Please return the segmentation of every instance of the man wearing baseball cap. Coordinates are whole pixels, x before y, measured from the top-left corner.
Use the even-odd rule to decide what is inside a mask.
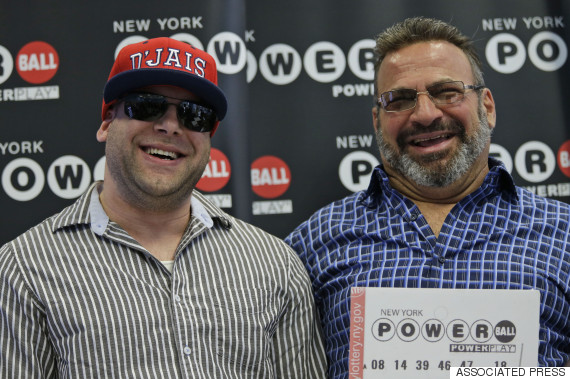
[[[118,54],[104,89],[101,124],[96,138],[107,145],[104,181],[97,182],[73,204],[0,248],[0,377],[143,378],[324,378],[325,361],[321,334],[308,277],[296,254],[279,239],[222,211],[194,189],[209,160],[211,139],[227,110],[226,98],[217,84],[216,63],[210,55],[187,44],[168,38],[156,38],[124,47]]]

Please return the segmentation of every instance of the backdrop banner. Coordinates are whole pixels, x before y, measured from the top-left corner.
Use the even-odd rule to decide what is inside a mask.
[[[568,56],[570,3],[562,1],[511,0],[415,1],[359,0],[350,1],[326,0],[276,2],[255,0],[163,1],[80,2],[62,1],[51,3],[35,0],[24,3],[6,2],[0,6],[0,245],[72,203],[95,180],[103,179],[104,147],[94,136],[99,126],[103,88],[117,51],[125,44],[166,35],[205,49],[217,59],[221,86],[228,98],[229,110],[212,141],[212,158],[197,188],[227,211],[282,238],[321,206],[367,187],[372,169],[380,162],[372,125],[374,37],[384,29],[409,16],[435,17],[454,24],[474,39],[484,65],[485,80],[496,102],[498,116],[490,153],[503,161],[518,184],[540,195],[570,202],[570,142],[568,125],[570,93]]]

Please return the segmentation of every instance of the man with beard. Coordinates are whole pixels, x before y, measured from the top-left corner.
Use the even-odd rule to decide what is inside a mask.
[[[322,208],[292,232],[285,240],[299,253],[309,272],[323,324],[331,378],[346,378],[349,370],[350,289],[356,287],[465,288],[488,289],[538,289],[541,295],[540,336],[538,363],[542,366],[563,365],[570,355],[570,303],[569,278],[570,264],[570,206],[537,196],[517,186],[501,162],[489,157],[490,138],[496,119],[494,98],[483,80],[480,60],[471,41],[453,26],[438,20],[418,17],[396,24],[378,36],[376,41],[375,100],[372,116],[382,163],[375,168],[368,188]]]
[[[216,65],[212,56],[185,43],[168,38],[156,38],[124,47],[118,55],[104,89],[101,125],[96,138],[107,145],[104,181],[95,183],[74,204],[0,248],[0,377],[5,378],[300,378],[324,378],[326,359],[308,276],[295,252],[280,240],[223,212],[194,189],[208,162],[212,137],[228,109],[225,95],[217,85]]]

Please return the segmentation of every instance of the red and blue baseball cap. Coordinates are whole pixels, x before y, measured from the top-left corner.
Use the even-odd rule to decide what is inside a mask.
[[[114,102],[129,92],[145,87],[155,85],[169,85],[178,87],[188,90],[197,96],[214,110],[220,121],[225,117],[227,110],[227,101],[223,92],[218,86],[216,62],[211,55],[184,42],[165,37],[160,37],[128,45],[121,49],[115,61],[104,89],[103,97],[102,116],[103,121],[107,111]],[[211,133],[212,137],[215,132],[219,123],[218,121]]]

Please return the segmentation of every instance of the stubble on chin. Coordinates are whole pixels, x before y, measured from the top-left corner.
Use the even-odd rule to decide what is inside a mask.
[[[165,211],[176,208],[188,203],[189,199],[196,184],[200,179],[209,159],[209,155],[205,154],[191,166],[191,162],[175,176],[163,175],[146,168],[136,157],[137,151],[128,153],[124,146],[120,146],[109,142],[106,147],[107,164],[109,172],[121,197],[128,203],[135,207],[152,211]]]
[[[151,178],[144,176],[137,179],[138,187],[136,192],[139,202],[143,203],[146,208],[157,211],[163,211],[169,209],[175,209],[183,204],[187,204],[195,187],[196,184],[200,179],[208,160],[201,159],[194,167],[189,168],[186,174],[177,176],[173,178],[163,177],[159,178],[150,176]]]

